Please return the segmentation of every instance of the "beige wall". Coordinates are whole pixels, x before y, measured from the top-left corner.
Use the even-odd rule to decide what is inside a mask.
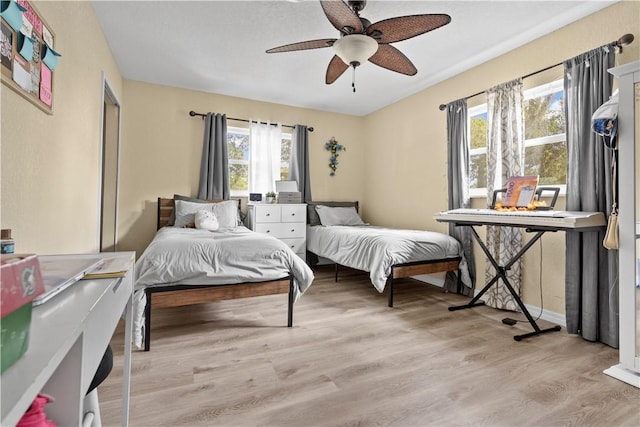
[[[121,75],[99,26],[90,2],[32,2],[55,33],[55,48],[62,54],[54,75],[54,115],[46,114],[5,86],[1,85],[1,227],[13,229],[17,252],[50,253],[79,253],[96,251],[98,247],[98,218],[101,103],[103,70],[117,96],[121,99],[122,89]]]
[[[43,253],[91,252],[97,250],[99,189],[101,71],[105,74],[123,106],[119,237],[120,250],[136,250],[139,255],[155,233],[156,197],[196,193],[202,135],[202,120],[188,116],[188,110],[224,112],[231,117],[250,118],[313,126],[316,132],[309,134],[313,199],[360,200],[365,220],[382,225],[447,231],[445,226],[432,220],[434,213],[447,207],[446,118],[437,106],[553,64],[613,40],[630,31],[638,38],[640,2],[622,2],[366,117],[355,117],[122,80],[89,2],[35,2],[38,9],[56,33],[56,46],[63,55],[55,74],[55,115],[47,115],[2,85],[1,108],[1,228],[13,228],[17,251]],[[564,314],[564,236],[559,233],[543,237],[544,308]],[[523,295],[527,303],[540,306],[538,289],[539,251],[536,246],[525,259]],[[333,135],[346,147],[336,177],[329,177],[328,156],[322,145]],[[619,64],[639,59],[640,40],[636,40],[619,58]],[[562,77],[560,68],[539,77],[551,79]],[[483,256],[478,256],[479,273],[484,271]],[[480,96],[469,102],[483,102]]]
[[[197,192],[203,134],[203,122],[201,118],[188,116],[188,111],[225,113],[230,117],[312,126],[314,130],[310,135],[310,164],[313,199],[356,200],[363,192],[365,179],[363,158],[367,144],[361,132],[363,118],[317,111],[188,90],[125,80],[124,85],[123,132],[121,171],[119,249],[132,249],[140,255],[155,233],[157,197],[172,197],[173,193],[196,196]],[[324,149],[324,143],[332,136],[346,146],[348,151],[341,154],[337,174],[330,178],[328,164],[329,152]],[[248,123],[229,121],[228,126],[246,127]]]
[[[364,120],[364,130],[368,143],[365,160],[366,181],[363,199],[367,210],[367,220],[377,224],[404,227],[426,228],[446,232],[447,226],[433,221],[434,213],[447,208],[446,120],[446,113],[437,109],[440,104],[476,93],[495,85],[541,69],[617,39],[625,33],[633,33],[637,39],[618,58],[618,65],[640,58],[640,2],[621,2],[537,40],[368,116]],[[564,233],[550,233],[543,237],[542,250],[544,308],[559,313],[564,313]],[[523,295],[525,303],[540,306],[539,278],[540,250],[536,244],[527,255],[524,262]],[[525,85],[530,86],[542,77],[551,81],[562,77],[562,66],[539,76],[526,80]],[[476,255],[480,288],[484,282],[484,255],[477,246]],[[469,100],[470,105],[485,101],[482,96]],[[476,207],[487,206],[483,200],[474,200]],[[560,200],[559,207],[563,208],[564,200]]]

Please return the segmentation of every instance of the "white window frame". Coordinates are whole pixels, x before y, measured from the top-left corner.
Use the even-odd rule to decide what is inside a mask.
[[[564,81],[561,79],[532,88],[524,91],[524,100],[544,96],[564,89]],[[566,134],[558,134],[549,136],[525,140],[525,149],[531,147],[566,141]],[[470,129],[470,121],[472,117],[487,112],[487,105],[485,103],[468,109],[468,114],[467,139],[471,144]],[[484,188],[469,188],[469,194],[471,198],[487,198],[487,187]],[[482,147],[469,150],[469,158],[473,155],[487,154],[487,147]],[[566,184],[554,184],[553,187],[559,187],[561,195],[566,195]]]
[[[249,136],[250,129],[242,127],[227,127],[227,133],[234,133],[241,134]],[[230,197],[249,197],[249,190],[238,190],[230,189]],[[234,164],[238,164],[247,165],[247,171],[250,167],[250,154],[247,160],[234,159],[228,158],[229,165]],[[291,140],[293,134],[282,132],[282,140],[286,139]],[[280,167],[285,166],[285,162],[281,160]]]

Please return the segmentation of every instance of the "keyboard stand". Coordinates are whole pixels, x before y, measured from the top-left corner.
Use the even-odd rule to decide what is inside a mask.
[[[487,210],[459,209],[441,213],[435,217],[437,221],[452,223],[456,226],[470,226],[474,237],[493,266],[497,273],[486,285],[468,304],[449,307],[449,311],[455,311],[485,304],[478,300],[501,278],[514,299],[533,328],[534,332],[513,336],[516,341],[549,332],[560,331],[562,327],[556,326],[546,329],[540,329],[509,281],[506,274],[516,261],[521,258],[528,249],[540,239],[545,232],[555,232],[559,231],[576,232],[596,231],[602,229],[606,224],[603,213],[597,212],[569,212],[566,218],[561,216],[548,220],[541,221],[541,216],[534,214],[512,216],[508,214],[493,213]],[[504,266],[500,266],[480,237],[474,226],[496,226],[525,228],[525,232],[536,233]]]
[[[514,336],[515,341],[520,341],[525,338],[549,332],[560,331],[561,327],[557,325],[551,328],[545,329],[541,329],[531,315],[516,291],[514,289],[508,279],[506,273],[517,260],[521,258],[528,249],[540,239],[545,232],[550,230],[537,230],[527,229],[526,232],[536,232],[535,236],[532,238],[504,266],[500,266],[495,259],[479,236],[473,225],[469,225],[472,231],[474,237],[491,263],[498,272],[473,299],[468,304],[449,307],[449,311],[454,311],[484,305],[484,302],[478,300],[501,278],[514,299],[533,328],[534,332]]]

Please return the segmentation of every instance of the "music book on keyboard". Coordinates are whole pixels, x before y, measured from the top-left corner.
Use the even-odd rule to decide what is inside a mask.
[[[548,226],[562,228],[576,228],[599,227],[606,224],[603,212],[561,211],[498,211],[491,209],[481,209],[461,208],[443,212],[436,215],[436,220],[446,222],[469,222],[526,226]]]

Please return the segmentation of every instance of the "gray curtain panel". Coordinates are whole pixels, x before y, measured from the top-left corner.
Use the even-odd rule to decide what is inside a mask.
[[[230,197],[230,190],[228,166],[227,131],[227,120],[225,114],[218,114],[208,113],[205,118],[202,156],[201,161],[198,198],[203,199],[215,199],[228,200]]]
[[[302,198],[303,202],[308,202],[312,201],[309,164],[309,138],[307,126],[301,125],[295,125],[292,134],[292,140],[290,162],[288,180],[295,180],[298,184],[299,191],[302,193]]]
[[[615,65],[615,51],[613,45],[606,45],[563,62],[565,73],[564,80],[568,162],[566,209],[570,211],[598,211],[610,214],[612,201],[611,164],[612,151],[604,146],[602,138],[591,131],[591,118],[596,109],[610,98],[614,77],[606,71]],[[599,341],[613,347],[618,348],[617,269],[618,251],[605,249],[602,244],[605,232],[604,228],[600,231],[578,233],[566,232],[566,262],[565,283],[567,332],[581,335],[588,341]]]
[[[448,182],[448,209],[470,208],[469,185],[469,149],[467,125],[468,112],[466,99],[461,99],[447,104]],[[462,244],[469,271],[472,287],[463,286],[462,293],[468,296],[472,295],[476,277],[475,262],[473,251],[473,239],[471,229],[465,226],[459,227],[449,223],[449,234]],[[444,288],[449,291],[455,291],[457,287],[457,276],[452,272],[447,272]]]

